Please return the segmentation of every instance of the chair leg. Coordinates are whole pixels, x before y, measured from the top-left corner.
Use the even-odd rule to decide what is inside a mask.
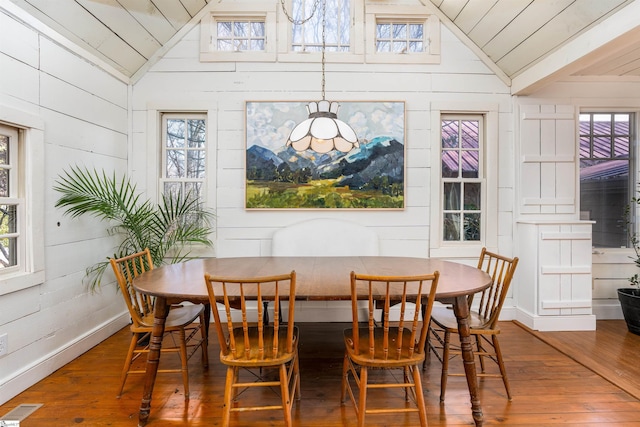
[[[126,357],[124,366],[121,377],[121,382],[119,391],[117,395],[117,399],[121,397],[131,364],[133,356],[138,339],[138,334],[133,333],[129,348]]]
[[[300,401],[301,397],[301,390],[300,381],[301,383],[299,368],[299,360],[298,355],[296,349],[296,354],[294,360],[294,374],[295,378],[296,396],[296,400]]]
[[[201,340],[202,338],[201,345],[201,350],[203,367],[208,367],[208,332],[209,324],[208,326],[209,321],[208,316],[203,312],[200,316],[200,324]],[[207,309],[211,306],[205,304],[205,309]]]
[[[368,371],[366,366],[361,366],[360,369],[359,397],[359,401],[357,410],[358,422],[358,427],[365,427],[366,402],[367,402],[368,376]]]
[[[426,371],[426,367],[431,361],[431,329],[430,325],[427,325],[427,333],[425,341],[425,360],[424,358],[422,369]],[[424,304],[422,307],[423,315],[424,318],[424,312],[426,309]]]
[[[403,369],[403,379],[405,384],[409,384],[411,382],[409,381],[410,367],[406,365]],[[405,397],[405,402],[409,402],[409,389],[408,387],[404,387]]]
[[[426,412],[426,408],[422,386],[421,381],[421,375],[418,369],[417,365],[410,368],[413,375],[413,379],[415,387],[416,403],[418,407],[420,422],[421,427],[428,427]]]
[[[496,357],[504,384],[508,399],[510,402],[512,399],[510,389],[505,366],[503,360],[498,338],[496,334],[492,336],[493,346],[495,350]]]
[[[347,355],[345,352],[343,363],[342,385],[341,396],[341,403],[344,403],[345,401],[347,390],[348,375],[349,365],[349,360]]]
[[[480,366],[480,370],[483,374],[485,372],[484,355],[487,354],[483,346],[482,341],[482,337],[478,335],[475,335],[477,351]]]
[[[185,396],[186,401],[189,397],[189,388],[188,365],[188,356],[186,342],[185,330],[182,327],[179,332],[179,345],[180,349],[181,369],[183,379],[183,383]]]
[[[447,383],[448,371],[450,354],[450,333],[447,329],[444,333],[443,354],[441,380],[440,401],[444,402]]]
[[[282,406],[284,414],[284,423],[286,427],[290,427],[292,422],[291,417],[291,402],[289,392],[289,384],[286,366],[287,365],[283,364],[279,366],[279,374]]]
[[[230,416],[232,405],[232,396],[235,395],[235,387],[233,387],[236,381],[237,372],[237,368],[229,366],[227,370],[225,385],[224,396],[223,411],[222,424],[221,422],[222,427],[228,427],[230,422]]]

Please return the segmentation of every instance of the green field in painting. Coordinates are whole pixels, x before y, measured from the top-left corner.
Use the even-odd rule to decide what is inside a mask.
[[[246,208],[282,209],[301,208],[319,209],[350,208],[370,208],[374,209],[385,208],[404,208],[404,198],[402,192],[396,189],[365,190],[367,191],[352,190],[347,187],[334,187],[335,180],[316,180],[309,183],[299,184],[280,182],[248,181],[246,187]]]

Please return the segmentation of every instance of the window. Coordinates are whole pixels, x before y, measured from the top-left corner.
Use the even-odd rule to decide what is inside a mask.
[[[265,47],[265,24],[264,19],[257,19],[251,20],[217,20],[215,39],[218,51],[264,51]]]
[[[276,2],[272,3],[217,3],[212,11],[204,16],[201,21],[200,61],[207,62],[275,61],[276,57]]]
[[[434,64],[440,62],[440,22],[436,16],[429,13],[426,7],[387,5],[366,6],[365,22],[367,34],[366,57],[367,62],[376,63]]]
[[[44,124],[40,117],[4,106],[0,104],[0,291],[1,295],[27,288],[44,282],[44,182]]]
[[[483,202],[483,169],[482,165],[483,127],[482,117],[472,116],[443,116],[441,123],[441,153],[442,239],[445,242],[477,242],[483,240],[483,220],[482,216]]]
[[[192,196],[204,201],[205,197],[204,186],[206,171],[206,141],[207,137],[206,126],[206,114],[163,114],[163,145],[161,186],[160,191],[164,194],[183,192],[184,195],[191,192]]]
[[[376,52],[409,53],[422,52],[424,48],[424,24],[420,22],[392,22],[378,21],[376,25]]]
[[[627,247],[627,235],[623,225],[623,218],[626,205],[634,194],[633,175],[630,174],[632,157],[633,136],[631,132],[633,117],[631,113],[596,112],[592,113],[581,113],[579,117],[580,161],[580,202],[581,218],[596,221],[592,228],[593,245],[597,247]]]
[[[322,48],[323,25],[323,13],[322,2],[315,0],[293,0],[291,17],[294,23],[292,27],[292,41],[291,50],[298,52],[320,52]],[[351,11],[350,0],[327,0],[326,6],[327,12],[325,18],[326,27],[325,31],[326,47],[326,52],[348,52],[350,48],[350,35]]]
[[[0,124],[0,271],[15,270],[24,260],[24,244],[22,240],[20,227],[23,221],[22,219],[24,207],[19,195],[19,174],[20,170],[18,162],[18,129]]]

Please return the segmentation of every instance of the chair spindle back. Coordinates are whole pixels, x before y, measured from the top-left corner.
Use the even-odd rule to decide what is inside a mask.
[[[478,308],[478,313],[482,318],[486,319],[485,328],[494,328],[498,320],[502,306],[506,297],[516,268],[518,263],[518,257],[510,258],[488,251],[484,247],[479,257],[478,268],[484,271],[490,275],[492,282],[491,286],[480,293],[480,302]]]
[[[293,348],[295,293],[296,274],[294,270],[288,274],[250,278],[240,278],[216,277],[206,273],[205,280],[212,308],[222,354],[237,359],[251,360],[255,358],[262,360],[275,358],[282,352],[292,353]],[[264,323],[264,301],[273,301],[274,316],[270,326]],[[248,301],[257,301],[257,318],[255,322],[250,322],[247,313]],[[286,325],[282,323],[281,301],[292,301],[288,306],[288,314]],[[222,321],[216,302],[224,304],[226,320]],[[232,309],[240,309],[240,320],[234,320]],[[257,328],[257,342],[251,338],[250,328]],[[287,328],[285,342],[281,342],[281,328]]]
[[[124,297],[134,325],[139,326],[147,325],[145,322],[145,317],[153,315],[153,298],[147,295],[141,294],[135,291],[132,284],[133,280],[141,274],[154,268],[152,258],[148,248],[140,252],[136,253],[117,259],[109,259],[119,286]]]
[[[367,304],[368,356],[372,359],[380,359],[387,360],[391,358],[398,359],[412,356],[414,352],[419,353],[424,352],[424,346],[436,292],[439,275],[437,271],[432,274],[416,276],[377,276],[358,274],[351,272],[351,285],[353,324],[353,342],[360,343],[359,318],[357,300],[367,298]],[[383,301],[383,308],[384,312],[382,330],[378,326],[377,331],[374,319],[375,301]],[[391,322],[389,314],[391,305],[400,305],[399,318],[396,325]],[[415,304],[415,309],[411,320],[405,320],[405,315],[410,308],[409,303]],[[425,308],[424,318],[420,316],[420,306]],[[354,349],[357,355],[361,354],[361,349],[356,345]],[[409,341],[403,339],[403,335],[409,333]]]

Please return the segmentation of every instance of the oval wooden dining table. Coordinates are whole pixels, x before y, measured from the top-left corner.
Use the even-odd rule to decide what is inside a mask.
[[[296,271],[296,300],[350,300],[350,272],[374,275],[391,275],[402,276],[426,274],[439,270],[440,276],[437,291],[437,299],[453,303],[453,309],[458,321],[462,355],[471,402],[472,415],[476,426],[482,426],[483,414],[479,398],[475,363],[467,318],[469,313],[467,296],[487,288],[492,280],[488,274],[474,267],[438,259],[378,256],[346,256],[342,257],[261,257],[205,258],[193,259],[182,263],[166,265],[144,273],[134,280],[133,285],[137,291],[155,297],[154,324],[146,367],[144,387],[139,416],[139,426],[145,426],[150,415],[151,401],[159,360],[165,321],[171,304],[187,301],[198,303],[209,303],[204,278],[205,273],[226,277],[247,277],[268,276]]]

